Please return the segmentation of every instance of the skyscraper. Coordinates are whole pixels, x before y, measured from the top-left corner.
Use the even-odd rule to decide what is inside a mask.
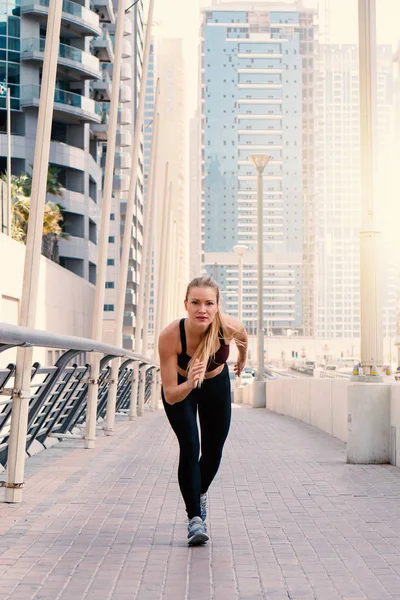
[[[225,307],[234,314],[237,310],[238,268],[233,246],[239,243],[249,247],[244,257],[243,320],[250,330],[256,325],[256,173],[248,159],[250,154],[267,154],[272,157],[264,173],[264,320],[270,333],[281,334],[292,327],[309,335],[313,333],[313,296],[314,274],[312,227],[310,223],[314,208],[314,137],[315,121],[313,115],[315,95],[314,60],[316,41],[315,13],[294,0],[290,3],[275,3],[269,11],[268,5],[256,5],[249,10],[247,2],[224,3],[220,8],[204,10],[202,25],[202,91],[203,235],[204,264],[206,269],[220,284]]]
[[[319,131],[317,153],[318,159],[317,246],[317,265],[318,313],[317,332],[319,337],[334,338],[360,338],[360,266],[361,188],[358,49],[356,45],[341,45],[327,44],[320,47],[320,70],[318,100],[318,123]],[[382,175],[390,143],[393,101],[392,50],[390,46],[377,46],[377,120],[378,146],[376,154],[376,171]],[[389,257],[381,262],[384,326],[385,336],[395,331],[395,295],[392,290],[396,280],[395,267]],[[384,202],[385,190],[378,184],[376,204]]]

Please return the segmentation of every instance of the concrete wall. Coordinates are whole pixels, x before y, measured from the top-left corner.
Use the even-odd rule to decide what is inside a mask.
[[[91,337],[91,324],[94,296],[94,286],[76,275],[53,262],[41,256],[38,298],[35,327],[49,332],[84,337]],[[0,321],[19,325],[19,313],[23,274],[25,250],[25,246],[0,233]],[[12,360],[12,353],[0,353],[0,367]],[[35,353],[35,360],[39,360],[42,364],[47,355],[44,351],[38,349]]]
[[[349,381],[338,379],[311,379],[302,378],[294,379],[279,379],[266,381],[266,405],[267,409],[302,421],[330,434],[343,441],[347,441],[347,396]]]
[[[266,387],[266,409],[303,421],[347,443],[350,433],[352,445],[356,445],[357,462],[387,462],[400,467],[400,383],[386,384],[352,384],[348,379],[323,379],[311,378],[285,379],[267,380]],[[372,388],[380,388],[380,394],[378,399],[379,415],[374,411],[367,394],[358,386],[371,386],[366,389],[372,392]],[[349,394],[357,387],[361,395],[362,406],[360,414],[353,408],[349,408]],[[387,460],[377,461],[374,457],[374,447],[383,450],[382,439],[388,438],[385,453]],[[369,458],[365,460],[359,460],[362,454],[357,446],[361,444]],[[251,398],[243,397],[243,403],[251,404]]]
[[[390,463],[400,467],[400,384],[395,384],[391,386],[390,403]]]

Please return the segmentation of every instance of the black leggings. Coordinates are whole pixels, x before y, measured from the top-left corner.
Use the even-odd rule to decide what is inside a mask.
[[[167,404],[162,390],[162,397],[165,410],[170,423],[177,437],[180,448],[178,475],[179,486],[185,503],[189,519],[200,515],[200,494],[206,493],[219,468],[223,447],[229,431],[231,416],[231,394],[229,372],[226,363],[223,371],[214,378],[205,379],[201,387],[193,390],[184,400],[173,405]],[[198,410],[201,433],[201,456],[199,461],[200,448],[197,421],[197,408]],[[178,385],[187,380],[178,373]]]

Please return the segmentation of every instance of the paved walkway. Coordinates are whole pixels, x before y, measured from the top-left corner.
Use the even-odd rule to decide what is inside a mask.
[[[234,407],[232,427],[220,471],[211,488],[209,518],[210,543],[204,547],[187,548],[185,515],[177,484],[177,444],[162,410],[147,414],[133,423],[120,421],[114,438],[99,437],[96,450],[84,451],[77,441],[64,442],[28,460],[25,496],[22,505],[0,505],[0,600],[259,600],[264,599],[373,600],[400,599],[400,470],[390,466],[352,466],[345,464],[345,445],[304,424],[263,410]]]

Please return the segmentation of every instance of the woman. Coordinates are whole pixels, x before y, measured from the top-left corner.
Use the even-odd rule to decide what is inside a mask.
[[[188,541],[190,545],[201,544],[208,541],[206,518],[206,493],[219,468],[223,447],[229,430],[231,415],[231,397],[229,371],[226,362],[228,358],[230,341],[235,340],[238,348],[238,359],[234,368],[236,375],[239,376],[245,364],[247,347],[247,334],[242,324],[237,319],[219,312],[219,287],[209,276],[193,279],[186,291],[185,308],[188,314],[187,319],[176,320],[165,328],[160,335],[159,346],[162,386],[162,399],[167,416],[179,442],[180,452],[178,478],[188,517]],[[198,409],[201,432],[201,458],[197,422]]]

